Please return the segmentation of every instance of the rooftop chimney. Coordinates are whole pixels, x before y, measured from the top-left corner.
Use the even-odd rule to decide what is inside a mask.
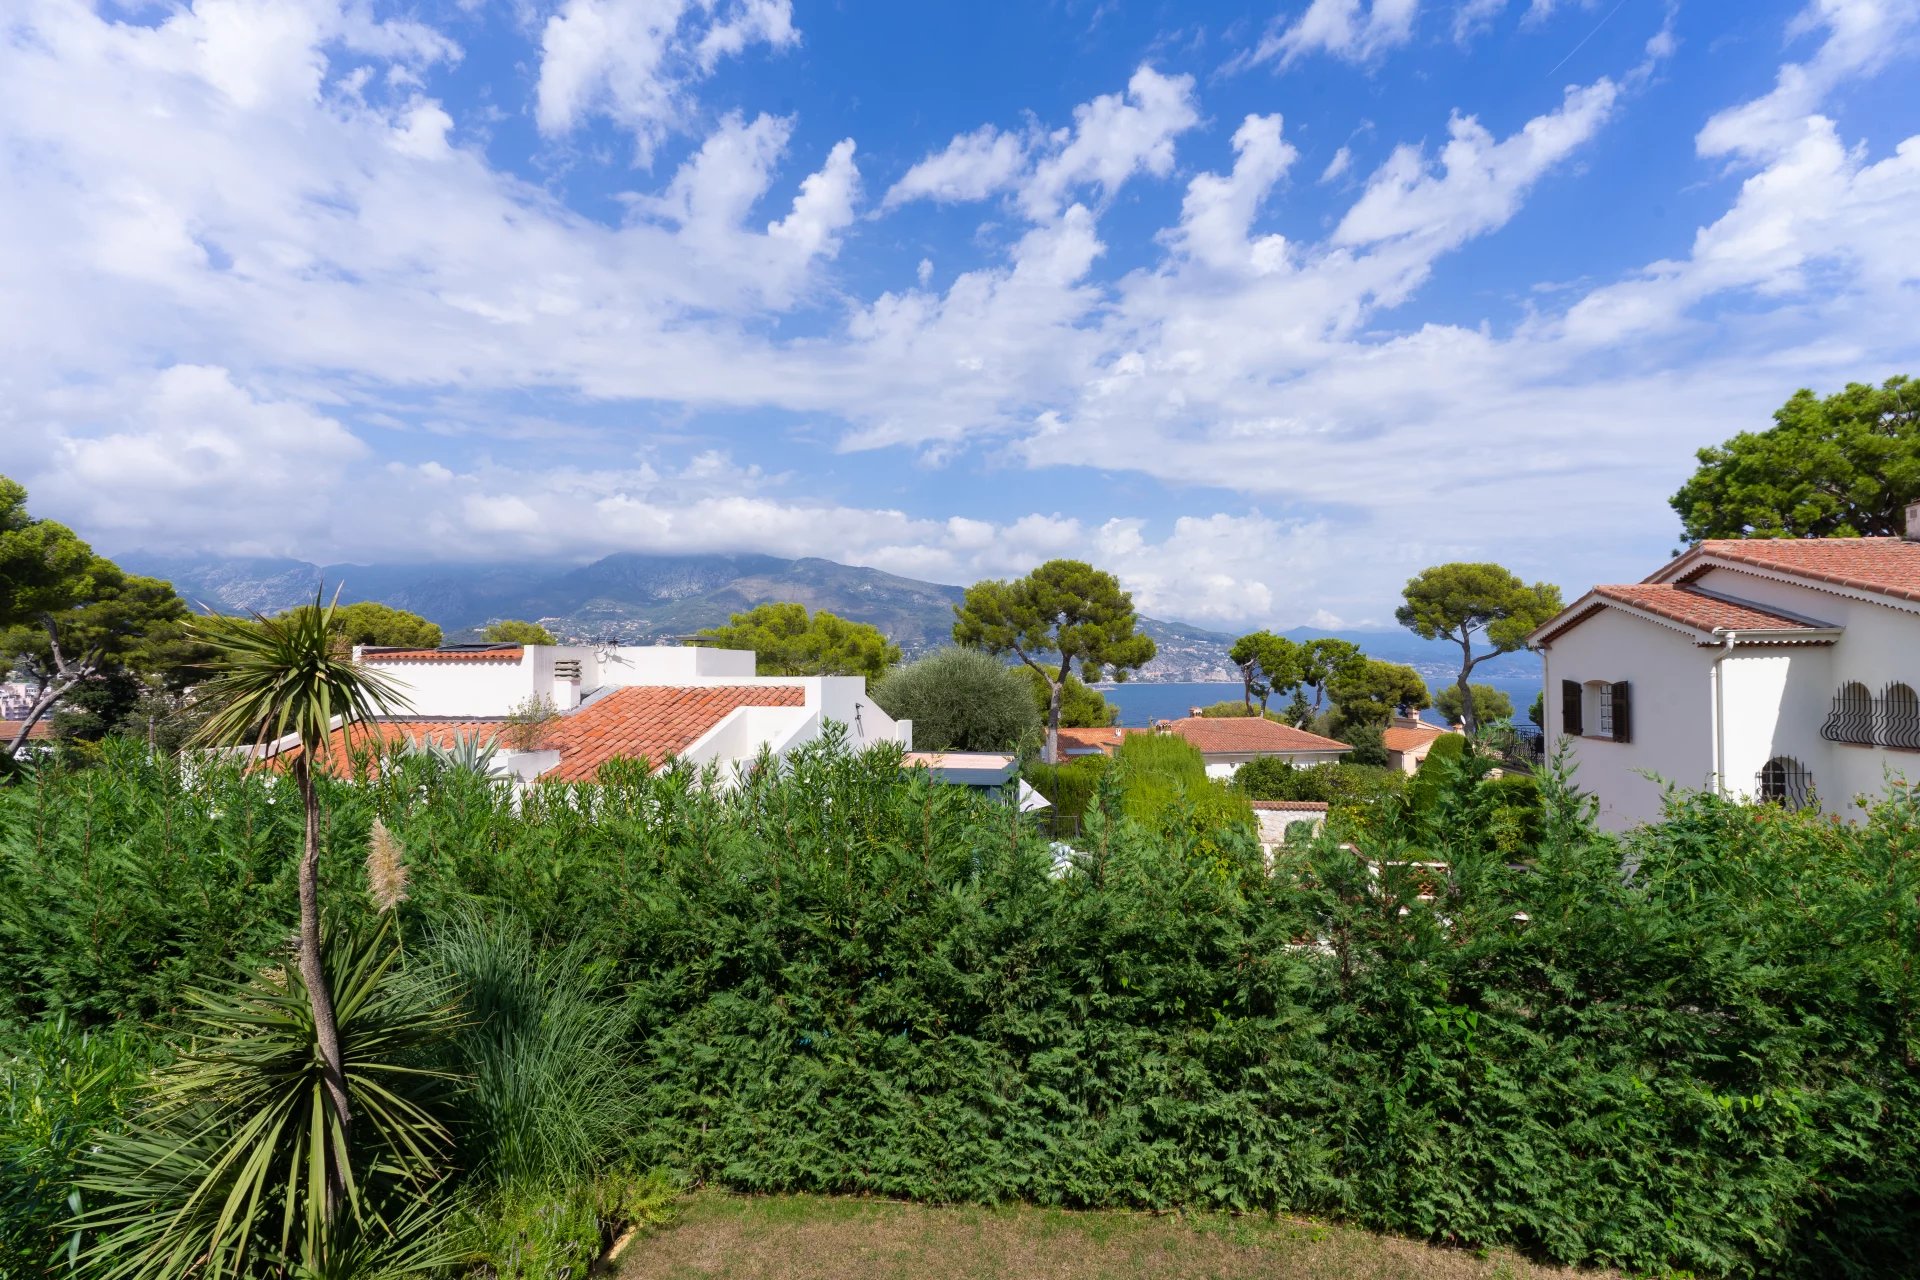
[[[1920,498],[1906,504],[1905,517],[1904,535],[1907,540],[1920,541]]]

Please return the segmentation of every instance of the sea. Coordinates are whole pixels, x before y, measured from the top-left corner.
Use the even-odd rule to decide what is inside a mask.
[[[1098,687],[1104,696],[1120,710],[1119,725],[1144,727],[1155,721],[1184,717],[1190,708],[1228,700],[1240,700],[1243,691],[1240,682],[1179,682],[1155,683],[1132,681],[1121,684],[1103,684]],[[1514,706],[1516,718],[1524,720],[1531,703],[1542,687],[1539,675],[1475,676],[1472,682],[1490,685],[1507,693]],[[1428,677],[1429,687],[1436,692],[1441,686],[1453,683],[1451,679]],[[1422,717],[1435,724],[1443,724],[1442,717],[1428,709]],[[1272,699],[1268,708],[1281,709],[1288,699]]]

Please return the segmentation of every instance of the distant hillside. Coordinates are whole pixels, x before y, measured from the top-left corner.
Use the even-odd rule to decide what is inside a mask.
[[[815,558],[789,559],[767,555],[654,555],[621,553],[582,565],[561,563],[319,565],[290,559],[202,557],[162,558],[122,557],[131,571],[168,579],[188,601],[220,610],[274,612],[311,600],[316,582],[341,587],[341,601],[375,600],[418,613],[441,625],[451,637],[477,631],[491,621],[509,617],[540,620],[565,641],[670,642],[724,621],[731,614],[768,601],[794,601],[876,626],[911,655],[946,643],[963,589]],[[1160,655],[1139,677],[1153,682],[1238,679],[1227,653],[1233,635],[1155,619],[1142,620]],[[1406,632],[1328,632],[1299,627],[1285,634],[1297,639],[1326,635],[1352,640],[1376,657],[1428,667],[1458,662],[1454,646],[1424,642]],[[1515,655],[1481,667],[1487,675],[1538,669],[1531,655]]]

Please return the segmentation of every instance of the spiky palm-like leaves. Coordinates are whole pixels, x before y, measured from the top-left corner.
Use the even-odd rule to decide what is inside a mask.
[[[216,617],[205,618],[196,630],[218,650],[209,666],[213,676],[199,687],[200,697],[215,710],[196,736],[200,745],[265,744],[293,734],[309,752],[325,740],[336,724],[353,724],[405,707],[405,700],[389,676],[352,662],[332,628],[338,590],[330,603],[316,593],[315,604],[272,619],[256,613],[250,620]]]
[[[342,653],[332,627],[338,589],[333,601],[325,604],[317,591],[314,606],[273,619],[256,614],[251,622],[211,618],[199,629],[218,653],[200,694],[214,709],[196,739],[207,746],[252,742],[258,747],[293,734],[302,750],[292,756],[291,770],[305,809],[305,839],[298,883],[300,917],[298,965],[312,1014],[328,1102],[339,1130],[339,1149],[319,1149],[329,1188],[325,1211],[336,1212],[345,1194],[352,1109],[336,1016],[322,960],[318,896],[319,814],[312,776],[314,759],[336,724],[345,727],[406,704],[390,678],[361,666]]]
[[[299,971],[243,975],[225,988],[194,993],[193,1040],[176,1061],[157,1073],[148,1109],[127,1131],[108,1137],[88,1160],[79,1183],[93,1207],[78,1224],[92,1237],[86,1253],[103,1280],[190,1274],[210,1280],[234,1276],[371,1274],[448,1261],[424,1256],[435,1217],[429,1194],[440,1181],[451,1135],[436,1114],[434,1094],[446,1077],[425,1064],[432,1044],[457,1026],[457,1015],[445,993],[392,972],[399,956],[390,916],[378,926],[336,937],[326,957],[353,1107],[360,1124],[351,1159],[316,1048],[317,1030]],[[341,1184],[337,1210],[333,1207],[335,1171]]]

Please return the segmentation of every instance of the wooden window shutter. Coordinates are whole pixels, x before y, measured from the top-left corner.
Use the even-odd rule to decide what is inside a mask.
[[[1627,743],[1632,741],[1632,707],[1630,693],[1630,682],[1620,681],[1612,684],[1612,737],[1615,742]]]
[[[1562,733],[1571,736],[1579,736],[1583,734],[1582,715],[1582,687],[1577,681],[1563,680],[1561,685],[1562,701]]]

